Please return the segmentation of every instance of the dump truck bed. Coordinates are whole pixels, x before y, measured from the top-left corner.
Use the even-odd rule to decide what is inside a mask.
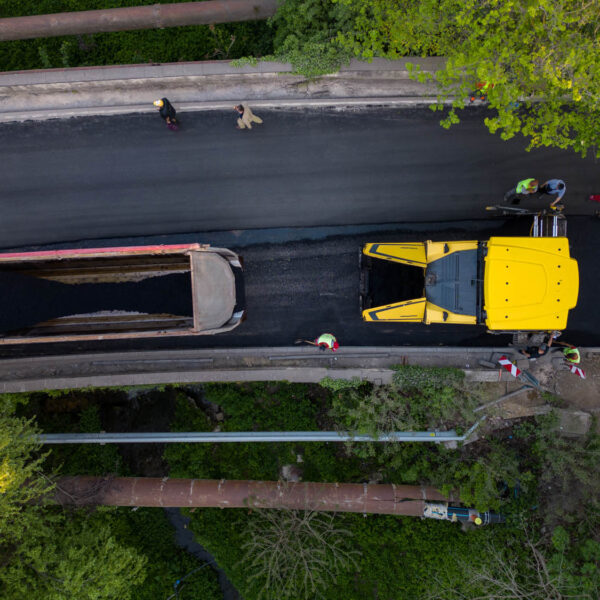
[[[3,285],[4,296],[0,310],[0,344],[85,340],[113,339],[181,335],[202,335],[218,333],[232,329],[240,323],[244,314],[244,300],[241,262],[238,256],[229,250],[197,244],[182,245],[79,249],[26,253],[0,254],[0,281]]]

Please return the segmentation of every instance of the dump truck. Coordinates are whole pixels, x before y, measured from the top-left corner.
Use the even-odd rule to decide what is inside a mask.
[[[566,329],[569,312],[577,304],[579,281],[577,260],[570,257],[569,243],[566,234],[566,221],[560,216],[547,217],[542,215],[535,217],[531,237],[492,237],[485,241],[452,241],[409,243],[368,243],[362,248],[360,295],[363,320],[371,322],[408,322],[485,325],[490,333],[513,333],[554,331]]]
[[[3,291],[2,305],[0,309],[0,344],[15,344],[177,336],[210,335],[230,331],[240,324],[245,314],[245,301],[241,258],[231,250],[194,243],[188,244],[57,250],[0,254],[0,279]]]

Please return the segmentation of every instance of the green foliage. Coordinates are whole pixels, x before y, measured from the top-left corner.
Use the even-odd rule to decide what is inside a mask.
[[[44,457],[38,454],[40,445],[36,438],[38,431],[32,421],[14,415],[14,406],[10,401],[0,407],[0,555],[10,552],[11,548],[21,543],[24,538],[37,536],[44,528],[44,524],[40,522],[40,517],[46,497],[53,487],[49,481],[41,472]]]
[[[47,433],[58,432],[93,433],[102,431],[100,416],[99,402],[112,395],[108,390],[90,390],[86,391],[70,390],[55,391],[31,394],[29,405],[20,409],[27,416],[37,414],[40,427]],[[44,468],[45,472],[67,475],[87,474],[89,475],[126,474],[117,445],[81,444],[83,445],[56,445],[46,457]],[[112,394],[113,399],[118,392]]]
[[[341,46],[356,56],[369,59],[375,56],[394,58],[409,54],[446,56],[446,66],[432,75],[415,69],[412,76],[420,80],[435,79],[440,89],[437,108],[441,108],[446,100],[452,100],[452,108],[441,124],[446,127],[459,122],[457,110],[464,108],[465,100],[474,90],[478,82],[494,84],[485,93],[493,114],[484,121],[491,132],[499,132],[503,139],[509,139],[520,133],[528,139],[530,148],[545,146],[570,148],[584,156],[591,149],[599,156],[600,115],[597,100],[600,89],[600,49],[597,43],[600,0],[583,3],[578,0],[529,0],[525,3],[512,0],[420,0],[333,0],[352,13],[353,27],[340,29],[337,39]]]
[[[399,386],[406,389],[410,389],[427,388],[427,393],[430,394],[438,390],[446,387],[461,388],[464,382],[465,374],[463,370],[454,368],[428,367],[422,367],[414,365],[397,365],[392,367],[395,371],[393,378],[394,382]]]
[[[252,56],[243,57],[230,61],[231,66],[240,68],[246,66],[257,66],[259,62],[257,58]]]
[[[70,50],[73,45],[72,41],[64,40],[61,44],[59,51],[61,56],[62,68],[70,68],[69,59],[69,54]]]
[[[145,557],[146,563],[144,571],[145,579],[140,582],[132,582],[131,596],[132,600],[147,600],[166,599],[172,594],[174,582],[184,577],[203,564],[184,550],[176,547],[174,541],[174,531],[163,510],[155,508],[143,508],[133,511],[127,508],[108,510],[103,516],[110,526],[114,536],[120,541],[134,547]],[[203,600],[221,600],[222,596],[216,574],[210,567],[206,567],[188,577],[185,581],[185,586],[180,586],[181,599],[201,598]]]
[[[61,518],[60,527],[54,528],[52,534],[44,536],[33,544],[23,540],[17,551],[18,560],[14,560],[1,574],[2,596],[8,600],[30,597],[41,598],[45,600],[66,600],[71,597],[86,600],[131,600],[131,587],[144,579],[143,570],[145,559],[134,549],[120,543],[113,537],[109,526],[100,513],[94,517],[86,518],[81,514],[72,518]]]
[[[357,566],[358,550],[347,550],[345,541],[351,534],[349,530],[340,527],[339,520],[332,514],[307,511],[287,510],[260,510],[249,521],[245,541],[242,546],[245,552],[243,563],[251,571],[250,582],[257,581],[261,586],[256,598],[268,600],[315,600],[323,597],[326,590],[332,586],[341,572]]]
[[[113,444],[104,445],[92,444],[85,444],[73,447],[59,447],[52,453],[53,463],[57,469],[59,464],[61,474],[68,475],[82,474],[95,475],[124,474],[121,457],[117,446]],[[102,431],[102,427],[99,414],[99,409],[97,405],[92,405],[82,410],[79,419],[79,423],[73,428],[68,428],[63,431],[71,430],[83,433],[94,433]]]
[[[467,389],[462,370],[403,366],[397,368],[390,386],[376,386],[366,393],[361,390],[352,390],[333,396],[331,414],[340,429],[376,437],[396,431],[447,430],[451,428],[464,429],[477,421],[473,409],[480,403],[476,390]],[[438,486],[446,493],[457,488],[464,503],[480,510],[499,509],[503,503],[498,491],[502,486],[514,487],[518,482],[523,490],[531,489],[534,479],[529,469],[523,468],[515,449],[492,439],[455,449],[448,449],[441,445],[424,445],[401,442],[348,443],[348,451],[364,460],[374,461],[385,480],[413,484],[426,483]]]
[[[81,510],[62,512],[45,509],[45,522],[50,524],[43,535],[24,539],[0,572],[0,593],[3,599],[10,600],[33,598],[44,600],[65,600],[73,598],[80,600],[153,600],[170,597],[174,583],[202,565],[188,553],[175,547],[173,529],[161,509],[139,509],[134,512],[127,508],[100,508],[92,514]],[[206,600],[218,600],[222,598],[216,575],[209,567],[192,574],[186,581],[181,594],[182,598],[202,598]]]
[[[324,403],[328,401],[329,393],[318,385],[310,386],[278,382],[274,383],[234,384],[212,384],[204,386],[204,400],[211,403],[215,409],[208,413],[192,404],[183,393],[177,398],[175,419],[171,429],[182,431],[211,431],[217,426],[223,431],[311,431],[320,429],[320,416],[327,411]],[[341,444],[247,443],[233,444],[180,444],[168,446],[165,450],[165,457],[170,466],[172,476],[189,476],[202,478],[253,479],[278,480],[281,466],[297,462],[299,454],[303,459],[301,464],[305,479],[313,481],[338,481],[360,477],[360,462],[354,457],[340,457],[336,451]],[[213,422],[209,416],[219,410],[223,411],[223,420]]]
[[[463,502],[480,509],[498,508],[509,517],[507,525],[462,532],[456,524],[388,516],[336,515],[335,527],[352,535],[339,535],[339,550],[361,554],[357,564],[338,565],[336,579],[326,581],[320,590],[326,600],[359,600],[374,597],[403,600],[432,598],[432,590],[445,600],[498,596],[496,584],[511,581],[502,565],[514,570],[516,581],[531,599],[552,598],[549,594],[538,596],[526,576],[535,566],[536,557],[545,563],[551,581],[578,598],[595,598],[600,584],[598,577],[600,508],[597,501],[598,440],[595,436],[580,441],[557,438],[554,417],[543,417],[536,424],[532,419],[513,429],[511,439],[505,431],[492,435],[480,430],[481,440],[453,450],[437,444],[353,445],[349,456],[341,444],[261,444],[169,445],[166,451],[173,476],[278,479],[280,466],[294,462],[304,470],[304,480],[364,482],[376,471],[387,481],[460,487]],[[160,510],[101,509],[91,515],[80,510],[67,513],[27,505],[26,527],[16,531],[13,544],[0,546],[4,568],[0,572],[0,596],[9,600],[25,597],[56,598],[129,598],[136,600],[168,598],[175,580],[193,571],[199,563],[173,545],[173,531]],[[175,430],[271,430],[332,429],[329,407],[346,405],[355,410],[365,398],[376,398],[369,383],[333,391],[322,386],[279,383],[211,385],[178,390]],[[400,367],[380,406],[395,400],[395,414],[420,427],[448,423],[464,427],[472,422],[471,408],[477,400],[458,371],[417,369]],[[191,528],[200,543],[210,551],[246,600],[257,600],[266,579],[256,573],[262,566],[244,553],[243,544],[266,528],[259,512],[252,509],[204,509],[191,512]],[[44,430],[98,430],[101,426],[98,409],[116,391],[30,394],[30,408],[43,414]],[[117,455],[86,455],[73,448],[59,458],[67,472],[111,471]],[[181,597],[221,598],[214,573],[207,567],[190,577]],[[540,537],[537,515],[555,509],[554,499],[570,497],[576,506],[560,505],[560,527],[551,526],[552,537]],[[29,420],[20,417],[8,429],[8,438],[22,439],[19,433]],[[521,489],[519,500],[500,498],[502,487]],[[23,405],[24,395],[3,397],[10,410]],[[482,585],[482,566],[493,565],[488,571],[496,580]],[[537,476],[542,486],[541,502],[533,497]],[[99,557],[93,572],[86,545]],[[311,585],[301,584],[295,597],[302,598]],[[326,568],[332,568],[331,556],[322,556]],[[47,414],[49,397],[56,412]],[[89,591],[83,583],[87,578],[94,582]],[[127,565],[133,572],[127,587]],[[70,406],[76,407],[76,413],[63,412]],[[2,532],[9,529],[3,519]],[[135,566],[145,562],[141,572]]]
[[[466,505],[482,511],[489,510],[505,510],[504,502],[499,493],[501,487],[512,489],[518,486],[522,494],[534,487],[535,479],[531,471],[522,465],[517,454],[514,449],[501,442],[491,440],[482,448],[469,452],[468,447],[461,452],[459,457],[453,459],[446,456],[447,466],[435,475],[436,482],[444,492],[450,492],[452,487],[459,488],[461,501]],[[442,482],[445,476],[446,483]]]
[[[44,45],[40,45],[39,47],[38,45],[38,53],[40,58],[41,64],[43,68],[48,69],[53,67],[50,61],[46,47]]]
[[[588,540],[582,545],[572,544],[568,534],[563,528],[556,528],[550,537],[540,536],[525,523],[521,523],[521,535],[514,535],[510,538],[500,539],[493,535],[485,539],[481,548],[482,560],[466,563],[454,558],[451,570],[468,582],[468,594],[445,581],[446,577],[435,577],[435,584],[423,598],[429,600],[462,600],[466,597],[487,600],[527,598],[531,600],[563,600],[570,597],[579,600],[591,600],[596,598],[600,587],[600,571],[597,563],[592,562],[597,551],[594,541]],[[589,548],[592,554],[586,553]]]
[[[452,426],[469,424],[475,421],[473,410],[477,404],[477,398],[462,387],[464,376],[461,370],[449,369],[426,369],[414,366],[397,367],[391,385],[383,386],[374,386],[367,395],[358,390],[354,390],[344,396],[334,396],[333,401],[332,414],[341,428],[351,431],[375,436],[396,431],[408,431],[432,429],[436,428],[447,429]]]
[[[355,389],[359,388],[365,384],[360,378],[356,377],[352,377],[350,380],[346,379],[336,379],[329,377],[325,377],[320,381],[320,385],[332,392],[338,392],[342,390]]]
[[[532,441],[531,451],[540,464],[539,482],[544,488],[553,490],[551,496],[545,499],[553,501],[548,515],[549,519],[575,512],[582,519],[584,511],[600,510],[600,436],[594,432],[583,438],[565,438],[560,436],[557,431],[558,417],[555,413],[538,417],[538,426]]]
[[[351,533],[340,540],[342,550],[359,552],[356,568],[351,564],[340,570],[335,582],[321,589],[323,597],[329,600],[363,600],[367,598],[381,598],[399,600],[423,598],[431,588],[432,583],[438,577],[448,581],[463,593],[463,598],[471,598],[469,580],[453,568],[454,559],[468,565],[476,565],[487,558],[481,545],[489,536],[494,536],[502,543],[513,538],[522,539],[518,530],[484,528],[464,533],[453,523],[380,515],[338,514],[335,518],[336,527]],[[248,532],[254,520],[261,522],[255,511],[204,509],[193,512],[190,526],[199,542],[211,552],[226,571],[232,582],[246,600],[258,600],[262,582],[250,579],[257,571],[244,558],[242,547],[249,539]],[[514,550],[518,554],[518,542]]]
[[[393,59],[405,56],[445,55],[447,49],[451,46],[457,31],[451,20],[444,13],[444,1],[430,0],[422,0],[415,2],[408,0],[332,0],[352,15],[352,27],[339,31],[337,38],[338,44],[356,56],[368,59],[379,56]]]
[[[104,474],[123,469],[117,446],[67,446],[54,448],[51,454],[39,455],[35,437],[39,430],[27,416],[14,416],[15,409],[29,416],[37,412],[46,431],[98,431],[102,428],[99,413],[101,401],[122,400],[122,392],[105,390],[67,390],[44,393],[3,395],[0,416],[0,462],[5,468],[0,474],[0,484],[5,486],[0,495],[0,557],[3,566],[0,570],[0,597],[10,600],[37,598],[44,600],[66,600],[74,597],[80,600],[154,600],[167,597],[173,592],[173,583],[198,567],[198,562],[186,552],[175,547],[173,529],[160,509],[140,510],[101,508],[92,513],[80,510],[63,510],[49,505],[52,482],[42,469],[52,474],[62,467],[62,474]],[[207,568],[187,578],[182,597],[201,597],[207,600],[217,600],[222,597],[215,573]]]
[[[350,26],[349,13],[345,7],[323,0],[282,0],[277,12],[270,22],[275,31],[274,42],[274,54],[276,59],[293,64],[294,72],[310,77],[314,77],[336,71],[342,63],[347,62],[352,54],[335,42],[335,38],[340,30]]]
[[[233,59],[248,55],[263,56],[272,53],[272,32],[266,21],[255,21],[212,25],[191,26],[151,30],[130,31],[3,42],[0,46],[0,70],[7,70],[140,63],[156,63],[200,60]],[[40,0],[3,0],[2,5],[2,17],[70,11],[90,10],[97,8],[115,8],[123,6],[156,4],[154,0],[137,0],[133,3],[129,0]]]
[[[58,600],[75,597],[85,600],[115,599],[126,600],[130,597],[126,592],[130,582],[141,576],[143,560],[133,551],[116,543],[102,523],[68,519],[64,513],[60,513],[48,507],[52,485],[50,479],[41,472],[46,455],[38,455],[39,443],[36,439],[39,430],[27,418],[14,416],[16,402],[8,398],[0,412],[0,553],[3,567],[0,571],[0,595],[7,600],[30,597]]]

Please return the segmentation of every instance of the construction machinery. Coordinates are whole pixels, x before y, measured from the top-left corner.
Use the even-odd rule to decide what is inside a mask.
[[[535,215],[530,237],[492,237],[485,241],[452,241],[409,243],[367,243],[361,251],[361,307],[363,319],[370,322],[410,322],[483,325],[492,333],[512,333],[552,331],[566,329],[569,312],[577,304],[579,281],[577,260],[570,257],[569,244],[566,234],[566,221],[562,215]]]

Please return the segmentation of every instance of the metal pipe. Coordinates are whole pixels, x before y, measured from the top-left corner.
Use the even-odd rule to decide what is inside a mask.
[[[143,443],[229,443],[252,442],[343,442],[347,441],[364,442],[445,442],[454,441],[458,442],[466,440],[482,420],[480,420],[463,436],[458,436],[454,430],[437,432],[435,431],[395,432],[383,434],[376,438],[369,435],[354,435],[348,432],[326,431],[238,432],[147,432],[125,433],[75,433],[41,434],[38,439],[44,444],[97,444],[116,443],[120,444]]]
[[[487,419],[487,416],[483,416],[475,423],[469,428],[460,441],[464,441],[468,440],[468,439],[479,426],[481,423]]]
[[[273,508],[420,516],[424,515],[425,501],[458,501],[458,493],[454,492],[445,497],[433,486],[415,486],[388,484],[319,483],[303,482],[214,480],[122,477],[115,478],[77,476],[59,478],[54,497],[59,504],[165,507]]]
[[[266,19],[274,15],[277,8],[277,0],[207,0],[207,1],[131,7],[6,18],[0,19],[0,41],[82,34],[131,30],[164,28],[169,27]]]
[[[475,413],[480,411],[485,410],[502,402],[507,399],[519,394],[527,390],[533,389],[533,387],[529,385],[525,385],[515,390],[503,395],[495,400],[475,408],[473,411]]]

